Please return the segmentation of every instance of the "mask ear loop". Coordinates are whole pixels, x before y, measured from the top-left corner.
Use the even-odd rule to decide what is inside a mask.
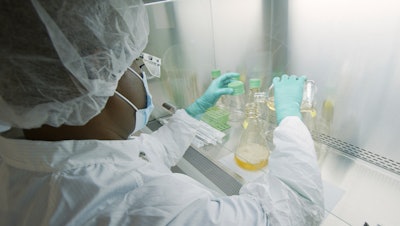
[[[137,111],[139,110],[134,104],[121,94],[117,91],[115,91],[115,95],[116,93],[117,95],[118,96],[131,106],[131,107]]]
[[[142,80],[143,83],[143,78],[134,70],[130,67],[128,67],[128,70],[134,74],[139,78]],[[144,73],[141,67],[143,66],[141,64],[140,68],[142,73],[144,74]]]

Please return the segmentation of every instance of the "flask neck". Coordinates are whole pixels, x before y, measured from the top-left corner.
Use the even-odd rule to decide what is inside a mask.
[[[259,116],[259,110],[256,104],[254,103],[248,103],[246,106],[246,111],[245,109],[246,113],[245,111],[246,115],[246,118],[251,119],[257,119]]]
[[[256,87],[248,89],[251,91],[249,92],[255,93],[260,92],[260,88]]]

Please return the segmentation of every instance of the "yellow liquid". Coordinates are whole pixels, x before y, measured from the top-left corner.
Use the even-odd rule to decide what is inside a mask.
[[[268,164],[269,151],[266,147],[258,144],[247,144],[249,145],[239,147],[235,154],[235,160],[238,165],[242,168],[248,170],[254,171],[259,170],[264,167]]]
[[[267,102],[266,100],[267,107],[273,111],[275,111],[274,100],[273,96],[272,98],[270,98],[272,97],[268,98]]]
[[[251,164],[241,160],[236,156],[235,155],[235,160],[238,165],[239,166],[244,169],[254,171],[259,170],[266,166],[268,163],[268,159],[266,160],[264,160],[256,164]]]
[[[315,117],[317,113],[315,109],[314,108],[308,109],[301,108],[300,111],[300,112],[305,113],[309,113],[313,119]],[[274,98],[272,97],[270,97],[266,102],[267,107],[271,110],[274,111],[276,110],[274,104]]]

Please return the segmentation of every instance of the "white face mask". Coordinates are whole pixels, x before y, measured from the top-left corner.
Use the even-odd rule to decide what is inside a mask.
[[[145,73],[143,73],[143,78],[135,71],[132,68],[128,67],[128,71],[129,70],[141,79],[145,87],[147,103],[146,108],[142,109],[138,109],[134,104],[121,94],[117,91],[115,91],[115,95],[116,94],[122,99],[126,102],[134,109],[136,113],[135,114],[136,118],[134,131],[131,133],[134,133],[141,129],[145,127],[150,117],[151,113],[154,108],[154,106],[152,102],[152,97],[148,89],[148,86]]]

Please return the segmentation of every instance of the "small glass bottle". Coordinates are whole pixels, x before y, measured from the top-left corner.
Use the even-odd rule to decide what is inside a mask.
[[[251,103],[255,102],[255,94],[260,92],[261,82],[261,80],[257,78],[253,78],[249,80],[249,92],[247,100],[246,104],[247,103]]]
[[[262,128],[260,123],[258,119],[259,114],[257,108],[246,108],[246,113],[247,127],[243,130],[238,147],[235,153],[235,160],[238,165],[243,169],[255,171],[261,169],[267,165],[270,152],[270,149],[268,148],[266,140],[262,137]]]
[[[241,121],[244,119],[245,113],[244,115],[245,98],[244,83],[240,81],[234,81],[230,83],[229,82],[228,87],[233,89],[234,91],[232,95],[230,95],[226,96],[228,100],[226,101],[228,106],[227,105],[228,108],[230,113],[229,120],[233,122]]]
[[[221,75],[221,71],[217,69],[215,69],[211,71],[211,76],[212,80],[216,79],[217,78]]]
[[[315,117],[317,113],[315,109],[316,104],[315,101],[315,95],[317,91],[317,87],[314,80],[306,80],[304,84],[303,95],[302,104],[301,102],[300,110],[302,113],[307,112],[309,112],[313,119]],[[274,87],[272,83],[268,91],[268,96],[266,104],[270,110],[275,111],[274,96]]]
[[[257,78],[254,78],[249,80],[249,93],[248,93],[246,102],[245,107],[246,109],[250,107],[257,107],[260,114],[261,114],[261,107],[259,101],[258,94],[260,93],[261,81],[261,80]],[[246,118],[243,122],[242,126],[245,128],[247,127],[247,123]]]

